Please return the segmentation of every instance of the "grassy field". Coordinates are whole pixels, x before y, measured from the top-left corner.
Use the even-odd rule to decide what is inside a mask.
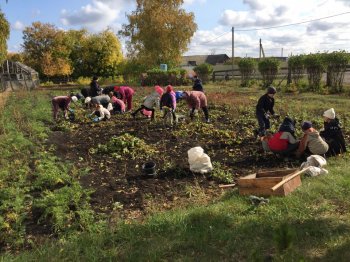
[[[285,198],[271,197],[269,203],[264,205],[253,205],[247,197],[239,196],[237,188],[224,190],[207,201],[199,201],[205,195],[204,191],[197,194],[197,198],[190,198],[186,206],[180,203],[169,210],[154,208],[161,211],[150,212],[141,220],[119,219],[113,224],[108,223],[110,217],[96,211],[90,201],[91,189],[81,185],[80,181],[89,171],[55,155],[55,148],[47,142],[53,125],[51,118],[49,99],[52,94],[48,91],[17,93],[11,96],[1,116],[0,145],[2,149],[0,179],[0,242],[3,250],[1,260],[6,261],[126,261],[159,261],[164,260],[199,261],[350,261],[350,154],[330,159],[327,167],[329,174],[321,177],[303,178],[302,186]],[[311,119],[319,129],[322,124],[321,112],[333,106],[343,122],[348,144],[350,129],[349,96],[302,94],[295,95],[279,93],[276,98],[276,111],[282,115],[288,114],[299,121]],[[264,91],[253,89],[240,89],[222,85],[206,86],[214,122],[213,127],[221,126],[222,108],[215,108],[216,103],[225,105],[225,113],[232,117],[231,123],[249,128],[254,118],[254,106],[258,97]],[[197,123],[193,128],[199,128]],[[216,159],[222,165],[226,164]]]

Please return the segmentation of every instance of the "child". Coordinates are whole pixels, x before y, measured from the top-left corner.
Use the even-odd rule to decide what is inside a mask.
[[[304,121],[302,125],[302,129],[304,133],[304,135],[300,142],[298,150],[296,155],[299,157],[304,153],[310,153],[314,155],[323,155],[328,151],[329,147],[327,143],[323,140],[319,134],[319,132],[312,127],[312,123],[308,121]]]
[[[101,89],[98,83],[98,77],[96,76],[94,76],[90,84],[90,90],[89,94],[92,98],[93,97],[97,96],[101,94]],[[84,93],[83,95],[85,96]]]
[[[166,91],[162,96],[160,102],[160,108],[161,112],[164,106],[170,108],[173,118],[174,121],[176,121],[176,116],[175,112],[176,106],[176,95],[171,85],[169,85],[166,87]],[[164,112],[163,118],[165,117],[165,113]]]
[[[113,113],[124,113],[125,111],[125,105],[123,101],[119,99],[115,96],[113,91],[109,93],[109,96],[111,100],[110,100],[112,105],[113,109],[112,108]]]
[[[203,111],[205,115],[206,122],[208,123],[210,122],[209,118],[209,114],[207,106],[207,100],[206,96],[203,92],[199,91],[185,91],[182,96],[186,101],[191,110],[190,115],[191,119],[193,119],[195,110],[201,108]]]
[[[339,120],[335,115],[335,112],[333,108],[330,109],[326,111],[325,111],[323,115],[324,119],[324,130],[320,132],[321,137],[323,137],[329,146],[329,149],[326,155],[329,156],[333,156],[346,152],[346,148],[345,141],[340,125]]]
[[[135,92],[133,89],[127,86],[115,86],[114,89],[115,92],[118,92],[121,97],[121,98],[126,105],[127,103],[127,111],[130,111],[132,108],[132,99]]]
[[[99,103],[97,104],[101,104],[103,107],[107,108],[110,101],[110,97],[107,95],[101,95],[93,97],[92,96],[91,102],[94,104]]]
[[[285,118],[280,127],[278,132],[273,135],[267,142],[268,147],[272,152],[281,154],[282,155],[288,155],[294,151],[297,150],[299,144],[295,137],[294,132],[295,134],[295,121],[288,117],[285,117]]]
[[[147,111],[151,111],[151,120],[154,120],[154,115],[155,107],[159,107],[160,97],[161,97],[163,93],[163,89],[159,86],[155,86],[155,91],[153,92],[144,99],[143,103],[140,108],[138,108],[134,113],[130,114],[135,118],[136,114],[142,110],[146,109]]]
[[[274,104],[274,96],[276,93],[276,89],[272,86],[267,89],[267,93],[260,97],[256,106],[256,116],[258,121],[259,127],[258,133],[260,137],[266,135],[266,130],[270,129],[270,123],[269,119],[270,115],[269,114],[275,115],[274,108],[273,110]]]
[[[111,115],[108,109],[105,108],[97,101],[98,102],[94,103],[95,110],[89,115],[92,116],[96,116],[93,120],[93,122],[98,122],[102,120],[106,120],[110,119]]]
[[[193,88],[192,86],[193,91],[199,91],[204,92],[204,90],[201,79],[200,80],[196,74],[194,77],[194,81]]]
[[[60,108],[64,113],[65,120],[66,119],[68,119],[68,112],[70,109],[70,107],[71,101],[75,102],[79,101],[78,100],[76,96],[69,97],[71,96],[57,96],[53,98],[51,102],[52,102],[52,108],[54,121],[58,119],[58,113]]]

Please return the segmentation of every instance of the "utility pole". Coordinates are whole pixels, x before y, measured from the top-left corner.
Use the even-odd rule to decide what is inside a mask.
[[[232,27],[232,81],[234,77],[234,27]]]

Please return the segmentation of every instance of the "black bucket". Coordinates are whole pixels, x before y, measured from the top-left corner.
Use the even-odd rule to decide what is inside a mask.
[[[147,162],[142,165],[143,174],[144,173],[146,175],[152,176],[156,174],[156,164],[153,162]]]

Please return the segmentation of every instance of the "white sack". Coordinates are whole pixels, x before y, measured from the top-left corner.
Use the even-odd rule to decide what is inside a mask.
[[[195,147],[188,150],[188,159],[190,166],[190,170],[197,173],[197,172],[202,174],[207,173],[213,170],[213,169],[210,158],[206,153],[205,155],[203,148],[199,147]]]

